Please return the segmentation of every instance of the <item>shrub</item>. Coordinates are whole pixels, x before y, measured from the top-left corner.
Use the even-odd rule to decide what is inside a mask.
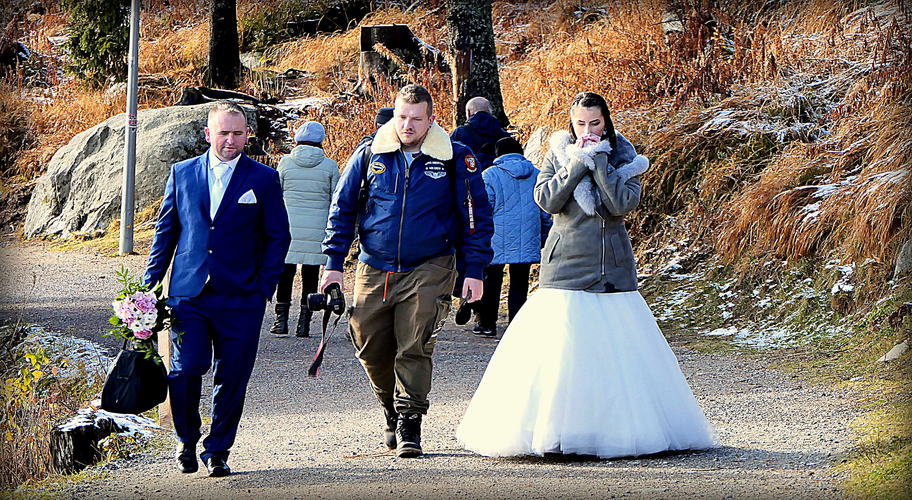
[[[101,86],[109,77],[117,81],[125,81],[127,73],[127,56],[129,44],[129,0],[64,0],[61,4],[71,18],[67,28],[69,38],[65,46],[72,60],[66,69],[77,77],[95,86]]]

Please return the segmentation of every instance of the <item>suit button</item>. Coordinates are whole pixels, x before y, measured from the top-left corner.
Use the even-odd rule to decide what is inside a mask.
[[[212,224],[210,227],[210,230],[214,230],[215,228],[214,224],[213,226]]]
[[[209,254],[212,254],[213,252],[212,248],[211,250],[210,248],[208,251]]]

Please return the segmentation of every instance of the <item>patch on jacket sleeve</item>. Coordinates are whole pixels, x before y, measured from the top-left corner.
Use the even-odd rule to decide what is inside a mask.
[[[370,164],[370,170],[373,174],[377,175],[382,174],[386,171],[386,167],[384,163],[377,161],[379,162],[374,162]]]
[[[475,173],[477,170],[477,161],[475,157],[468,153],[465,157],[466,168],[469,173]]]

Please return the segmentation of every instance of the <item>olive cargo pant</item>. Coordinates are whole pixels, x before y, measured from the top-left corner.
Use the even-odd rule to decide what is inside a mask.
[[[430,260],[407,272],[391,273],[373,268],[359,261],[357,265],[353,295],[353,307],[350,319],[350,332],[357,356],[366,372],[374,392],[381,403],[394,401],[396,412],[426,414],[429,404],[427,398],[431,385],[432,355],[437,335],[451,307],[451,296],[456,276],[454,256],[441,256]]]

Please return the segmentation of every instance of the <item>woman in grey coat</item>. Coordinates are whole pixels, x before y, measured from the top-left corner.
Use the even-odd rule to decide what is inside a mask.
[[[319,122],[309,121],[300,126],[295,133],[296,147],[280,161],[278,168],[285,203],[288,214],[292,239],[285,261],[285,268],[277,288],[275,309],[276,317],[270,333],[287,336],[292,287],[298,265],[300,265],[302,287],[301,306],[296,331],[297,337],[308,337],[312,312],[307,309],[306,295],[317,291],[320,266],[326,263],[326,257],[320,249],[326,226],[332,194],[340,177],[336,162],[326,157],[322,148],[325,132],[324,128]]]
[[[535,198],[540,207],[553,215],[553,225],[541,255],[540,287],[527,301],[507,329],[456,433],[465,448],[487,456],[540,455],[551,453],[596,455],[602,458],[651,454],[668,450],[704,449],[718,445],[716,435],[697,403],[647,304],[638,292],[634,258],[623,217],[639,204],[641,189],[640,177],[650,165],[622,135],[615,133],[606,102],[600,95],[586,92],[577,95],[570,107],[570,129],[554,134],[535,187]]]

